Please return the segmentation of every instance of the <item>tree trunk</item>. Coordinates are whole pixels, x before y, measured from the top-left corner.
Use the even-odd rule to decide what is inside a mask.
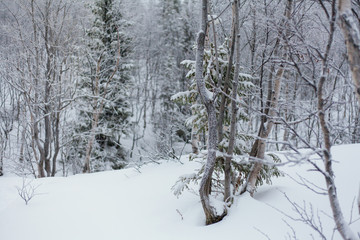
[[[201,28],[198,34],[197,44],[196,61],[196,71],[195,71],[197,87],[201,98],[206,108],[208,115],[208,151],[207,160],[204,173],[202,179],[200,183],[200,187],[199,192],[202,205],[206,218],[206,224],[208,225],[220,221],[226,214],[226,210],[220,215],[218,215],[215,209],[211,206],[209,197],[210,193],[210,187],[216,159],[217,139],[217,126],[216,111],[215,107],[214,98],[206,88],[204,79],[203,78],[203,66],[204,50],[205,40],[207,29],[207,16],[208,0],[202,0],[202,15]]]
[[[47,55],[44,92],[44,117],[45,137],[43,145],[44,152],[44,156],[45,170],[48,178],[51,176],[51,165],[50,161],[51,155],[51,112],[52,111],[50,103],[51,102],[50,98],[52,90],[51,82],[55,66],[54,59],[54,55],[55,55],[53,46],[53,30],[50,25],[49,21],[50,21],[49,17],[51,9],[50,10],[51,5],[51,1],[46,1],[45,11],[44,28],[45,32],[44,37],[44,43]]]
[[[275,77],[274,88],[271,92],[271,98],[267,98],[272,100],[270,101],[269,106],[265,112],[268,116],[268,120],[266,116],[262,121],[262,123],[258,134],[259,138],[255,143],[252,150],[252,154],[250,156],[255,158],[255,162],[251,169],[248,177],[247,182],[242,192],[248,191],[252,197],[256,189],[256,185],[257,179],[261,170],[263,166],[262,160],[263,160],[265,156],[266,144],[266,140],[269,136],[271,132],[274,125],[273,119],[276,114],[276,110],[278,102],[281,89],[281,84],[285,69],[284,64],[280,64],[279,68],[276,73]],[[285,16],[289,22],[291,16],[293,0],[287,0],[287,4],[285,12]],[[289,35],[288,31],[285,32],[285,38]],[[285,54],[285,61],[287,58],[287,54]],[[282,36],[279,34],[279,38]]]
[[[191,137],[192,153],[195,154],[199,154],[198,138],[198,134],[197,131],[198,131],[195,125],[193,124],[191,132]]]
[[[246,185],[246,189],[252,197],[256,188],[256,182],[259,174],[263,165],[261,161],[265,156],[266,144],[266,140],[269,136],[271,132],[274,125],[273,117],[275,117],[276,113],[276,109],[280,93],[281,87],[282,78],[285,70],[283,65],[281,64],[276,74],[274,88],[272,94],[271,100],[271,104],[269,110],[269,119],[267,123],[262,123],[262,127],[260,128],[259,135],[259,139],[257,139],[256,147],[257,147],[256,151],[251,156],[255,158],[255,162],[250,172]],[[291,0],[287,0],[290,2]]]
[[[0,144],[0,176],[3,176],[3,155],[2,157],[3,153],[2,155],[3,149],[3,148]],[[4,139],[1,139],[1,141],[4,141]],[[4,138],[1,136],[0,136],[0,137]]]
[[[57,169],[56,170],[57,157],[60,151],[60,111],[59,109],[55,115],[55,120],[54,139],[54,154],[52,160],[52,167],[51,176],[54,177],[56,173]],[[59,102],[59,106],[60,108],[60,104]]]
[[[101,56],[98,60],[97,65],[96,74],[94,87],[96,88],[94,90],[95,94],[93,102],[93,108],[92,125],[86,149],[85,160],[84,159],[83,173],[90,173],[91,169],[90,168],[90,159],[94,141],[95,139],[95,134],[97,127],[100,113],[102,109],[102,103],[100,107],[101,109],[100,111],[98,107],[99,91],[99,79]]]
[[[357,27],[355,18],[352,12],[351,4],[351,0],[339,0],[338,5],[339,10],[340,26],[342,30],[345,39],[347,50],[347,55],[350,68],[352,74],[352,78],[355,86],[355,92],[357,96],[360,105],[360,35],[358,27]]]
[[[332,16],[330,20],[330,26],[329,37],[328,42],[326,47],[326,51],[322,59],[322,73],[318,84],[317,99],[318,100],[317,104],[319,120],[323,138],[324,147],[322,156],[325,169],[324,175],[327,187],[328,196],[332,211],[334,220],[336,224],[337,229],[344,240],[358,240],[359,238],[353,233],[348,224],[345,220],[342,213],[337,194],[334,178],[334,173],[332,167],[331,144],[330,135],[330,131],[326,120],[326,116],[325,101],[323,97],[324,85],[327,79],[328,72],[328,60],[330,51],[333,41],[335,29],[336,13],[335,1],[332,4]]]
[[[22,122],[21,124],[23,129],[21,131],[21,141],[19,157],[19,162],[22,164],[24,161],[24,150],[26,142],[26,124],[25,109],[23,114],[21,118]]]
[[[96,132],[100,115],[102,113],[107,93],[107,89],[109,84],[118,70],[120,62],[121,50],[120,46],[119,33],[118,34],[118,53],[117,51],[118,56],[115,65],[115,67],[111,74],[107,77],[105,85],[102,94],[100,94],[100,86],[99,86],[101,66],[102,56],[100,56],[97,62],[95,80],[95,84],[94,82],[95,87],[94,91],[95,97],[94,95],[93,105],[92,128],[91,128],[87,146],[83,169],[83,173],[90,173],[90,159]],[[98,102],[101,96],[101,100],[98,104]]]
[[[327,67],[324,67],[322,76],[320,79],[318,90],[318,112],[322,132],[323,134],[323,139],[325,146],[323,153],[323,157],[325,169],[324,177],[326,182],[328,195],[335,223],[336,223],[337,229],[344,240],[358,240],[359,238],[353,233],[348,224],[344,219],[338,198],[334,178],[334,173],[332,167],[332,157],[330,151],[331,151],[330,132],[325,117],[325,112],[323,94],[323,86],[326,80]]]
[[[360,214],[360,185],[359,187],[358,200],[358,204],[359,216]]]
[[[230,129],[229,144],[226,158],[225,159],[225,170],[224,168],[225,178],[224,201],[231,202],[231,180],[232,176],[231,167],[231,162],[233,155],[234,148],[236,140],[235,137],[236,132],[237,116],[238,107],[237,106],[237,100],[238,78],[240,70],[240,43],[239,24],[239,17],[238,0],[234,0],[233,7],[234,5],[233,15],[234,29],[233,33],[236,37],[233,43],[236,47],[236,62],[234,75],[232,92],[231,105],[231,122]]]
[[[235,49],[236,33],[235,19],[233,17],[232,32],[232,36],[230,44],[230,51],[227,70],[224,82],[224,87],[223,92],[221,95],[221,101],[219,109],[218,126],[217,125],[218,129],[217,128],[218,134],[218,142],[221,142],[223,139],[223,124],[225,115],[226,101],[228,97],[227,96],[229,93],[229,84],[231,72],[233,64],[233,58]],[[235,13],[233,13],[233,16],[235,16]],[[221,88],[223,86],[219,86],[221,90]],[[233,11],[235,10],[233,7]]]
[[[95,137],[95,132],[97,124],[97,123],[92,125],[92,129],[89,137],[88,142],[86,149],[86,153],[84,163],[83,169],[83,173],[90,173],[90,160],[93,144]]]

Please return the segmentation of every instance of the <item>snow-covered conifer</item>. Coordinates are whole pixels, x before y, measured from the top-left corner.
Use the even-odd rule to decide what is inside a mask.
[[[127,133],[129,125],[128,119],[130,115],[129,106],[127,99],[127,89],[131,83],[130,70],[132,66],[129,56],[132,48],[131,43],[131,39],[127,33],[130,23],[123,19],[120,9],[121,4],[117,5],[115,0],[97,0],[92,8],[94,19],[92,26],[88,29],[86,35],[87,51],[83,60],[84,70],[79,86],[78,116],[76,122],[74,141],[76,142],[74,158],[86,159],[86,151],[90,151],[91,164],[91,168],[96,171],[103,170],[109,167],[116,169],[126,166],[126,154],[125,150],[119,140]]]

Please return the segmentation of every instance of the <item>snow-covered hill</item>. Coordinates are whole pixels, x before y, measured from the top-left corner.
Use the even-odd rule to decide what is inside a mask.
[[[131,169],[74,176],[66,178],[50,178],[33,180],[30,184],[37,187],[36,191],[37,195],[26,205],[18,195],[16,187],[22,185],[22,178],[6,176],[0,178],[0,240],[94,240],[104,239],[144,240],[148,239],[161,240],[244,239],[248,240],[269,239],[291,239],[296,234],[297,239],[321,239],[320,235],[301,221],[293,221],[301,217],[294,210],[295,206],[306,210],[309,218],[331,239],[334,227],[327,196],[317,194],[292,180],[291,177],[299,180],[298,175],[306,178],[307,183],[324,187],[324,179],[318,172],[312,171],[310,166],[306,164],[293,166],[287,165],[280,168],[288,175],[273,180],[273,185],[260,187],[254,199],[247,195],[237,197],[226,218],[219,223],[209,226],[204,226],[204,217],[197,192],[185,191],[178,200],[170,190],[180,175],[191,173],[200,165],[195,162],[189,162],[183,157],[184,164],[164,161],[160,166],[156,164],[145,166],[139,170]],[[345,145],[333,148],[333,156],[337,161],[334,166],[340,199],[346,219],[355,222],[350,225],[355,232],[360,232],[360,222],[355,199],[359,191],[360,175],[360,145]],[[339,235],[335,233],[334,239],[340,239]]]

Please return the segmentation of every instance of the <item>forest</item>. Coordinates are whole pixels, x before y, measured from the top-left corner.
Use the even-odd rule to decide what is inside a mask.
[[[202,224],[212,226],[229,219],[243,198],[250,202],[261,196],[261,188],[286,178],[310,192],[328,196],[321,201],[329,206],[323,217],[331,219],[330,231],[311,205],[310,210],[290,199],[285,190],[281,190],[302,224],[308,226],[315,234],[308,239],[333,239],[356,240],[360,239],[360,174],[349,175],[350,182],[340,178],[342,169],[359,169],[360,139],[360,0],[84,0],[0,0],[0,187],[20,181],[15,194],[27,203],[38,200],[36,182],[49,183],[46,179],[69,178],[80,176],[111,176],[116,173],[128,175],[130,169],[140,174],[151,166],[154,172],[164,164],[172,170],[174,163],[179,165],[168,188],[181,202],[181,196],[194,192],[201,214]],[[340,195],[339,181],[349,184],[350,196]],[[5,194],[12,195],[4,187],[0,194],[0,214],[6,200]],[[345,198],[353,200],[350,221],[346,220],[349,206],[343,206]],[[317,173],[317,180],[308,180],[301,172]],[[285,239],[297,239],[297,228],[286,222],[294,234]],[[345,146],[352,146],[347,155],[336,154]],[[297,170],[291,176],[289,165],[301,168],[305,165],[307,170]],[[187,169],[187,174],[179,172],[182,167],[197,163],[196,167]],[[264,239],[275,239],[258,229]],[[127,239],[160,239],[142,236]],[[176,208],[177,217],[186,215]],[[287,217],[289,212],[280,210]]]

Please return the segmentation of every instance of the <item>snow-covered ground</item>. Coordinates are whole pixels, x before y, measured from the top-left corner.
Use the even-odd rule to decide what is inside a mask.
[[[271,239],[291,239],[296,234],[297,239],[322,239],[319,235],[301,221],[295,221],[288,217],[296,219],[301,218],[295,211],[289,200],[301,208],[306,208],[309,218],[331,239],[334,226],[327,196],[317,194],[292,180],[300,175],[313,184],[324,186],[324,178],[317,172],[308,170],[312,167],[306,164],[293,166],[287,165],[280,168],[288,175],[273,180],[273,185],[260,187],[254,199],[247,195],[237,197],[226,218],[222,222],[204,227],[204,217],[199,199],[195,192],[185,191],[178,199],[173,195],[171,188],[180,175],[191,173],[200,165],[195,162],[189,162],[183,157],[184,164],[173,162],[166,162],[144,166],[140,171],[129,169],[75,176],[64,178],[50,178],[33,180],[30,184],[37,187],[36,191],[37,195],[26,205],[17,192],[16,186],[21,186],[23,180],[18,177],[5,176],[0,178],[0,240],[93,240],[106,239],[145,240],[149,239],[160,240],[244,239],[248,240]],[[350,225],[354,232],[360,232],[360,222],[357,208],[355,198],[359,191],[360,175],[360,145],[345,145],[333,148],[333,156],[337,161],[334,165],[338,190],[345,217],[349,221],[356,221]],[[339,235],[335,233],[334,239],[340,239]]]

